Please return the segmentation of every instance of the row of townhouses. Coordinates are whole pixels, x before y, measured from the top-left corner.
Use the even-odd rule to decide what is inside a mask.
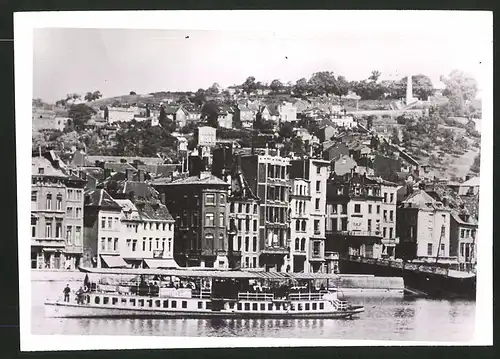
[[[187,171],[148,173],[137,163],[118,163],[99,172],[101,163],[65,166],[46,156],[32,158],[32,268],[73,269],[79,266],[169,268],[178,266],[185,267],[244,268],[255,270],[290,272],[335,272],[337,254],[376,258],[432,260],[438,262],[456,263],[465,266],[475,261],[477,230],[477,220],[462,209],[450,207],[432,192],[417,186],[401,185],[353,170],[339,175],[326,159],[309,157],[297,158],[280,156],[276,150],[264,149],[238,154],[230,145],[218,146],[207,146],[208,154],[201,151],[189,155]]]

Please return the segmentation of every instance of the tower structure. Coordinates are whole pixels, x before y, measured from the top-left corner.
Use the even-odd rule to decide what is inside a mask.
[[[413,95],[412,84],[412,74],[408,75],[407,80],[406,99],[406,106],[414,101]]]

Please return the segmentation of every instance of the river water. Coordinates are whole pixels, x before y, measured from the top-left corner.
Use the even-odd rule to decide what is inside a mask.
[[[476,302],[459,300],[441,300],[370,297],[352,297],[348,299],[356,304],[365,305],[365,312],[355,319],[189,319],[77,319],[45,318],[43,305],[44,299],[58,297],[67,282],[32,281],[32,334],[107,335],[129,335],[209,337],[225,336],[336,339],[418,341],[452,341],[461,342],[474,340],[475,314]],[[75,282],[69,286],[78,287]]]

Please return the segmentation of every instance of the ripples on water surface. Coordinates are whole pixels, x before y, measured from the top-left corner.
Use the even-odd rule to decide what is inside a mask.
[[[77,319],[44,318],[43,302],[47,298],[61,293],[66,283],[56,282],[32,282],[32,334],[63,334],[78,335],[82,334],[103,335],[144,335],[167,336],[223,336],[256,337],[356,339],[379,340],[457,341],[466,341],[473,340],[475,320],[475,302],[438,300],[390,298],[371,298],[363,297],[351,298],[352,302],[365,305],[365,313],[354,319],[191,319]]]

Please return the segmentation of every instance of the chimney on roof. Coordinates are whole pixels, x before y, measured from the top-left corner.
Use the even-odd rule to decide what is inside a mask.
[[[126,171],[126,180],[131,181],[133,180],[133,173],[134,173],[133,169],[127,168]]]
[[[470,175],[466,175],[465,177],[465,181],[467,181],[472,177]]]
[[[138,181],[140,182],[144,182],[145,180],[145,174],[143,169],[139,169],[138,172]]]
[[[163,191],[160,195],[160,197],[161,203],[166,204],[166,199],[165,194]]]

